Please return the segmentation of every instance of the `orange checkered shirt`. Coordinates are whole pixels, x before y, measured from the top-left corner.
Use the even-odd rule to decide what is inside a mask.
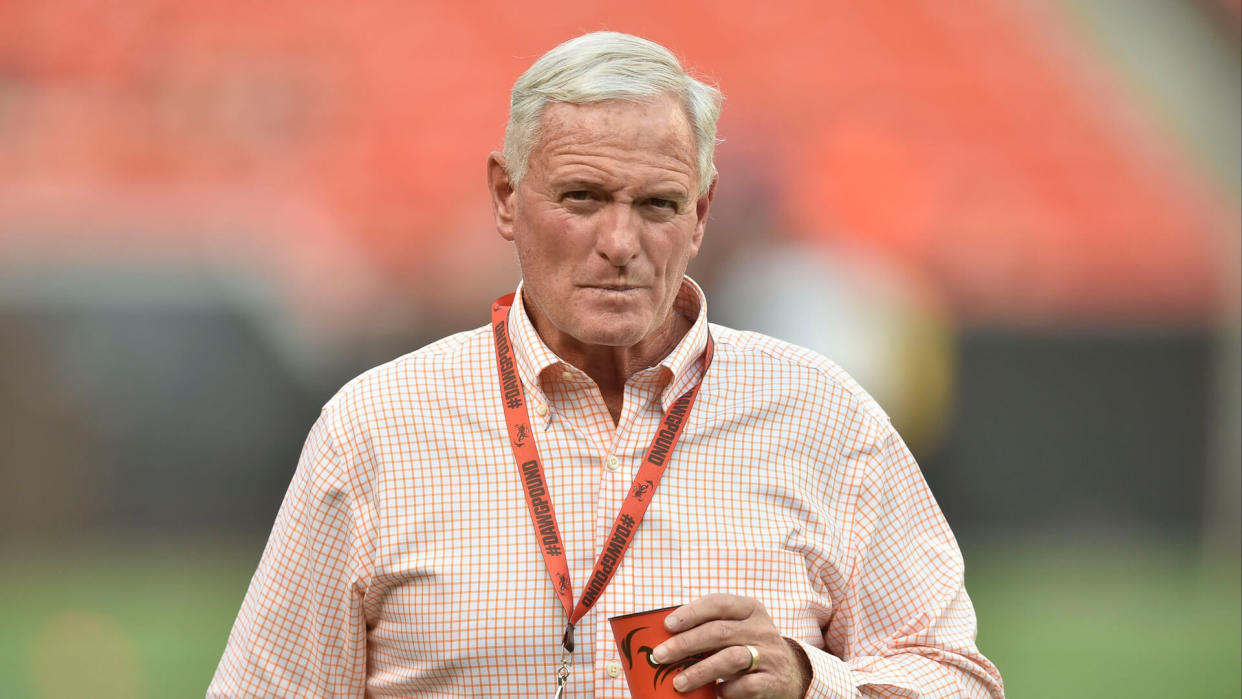
[[[592,379],[551,352],[535,331],[517,295],[508,326],[578,597],[664,410],[702,375],[701,355],[710,329],[717,351],[696,404],[636,538],[596,606],[580,622],[567,697],[627,697],[628,693],[607,617],[684,603],[716,591],[761,599],[781,633],[804,646],[814,671],[809,697],[889,696],[1002,697],[1000,675],[975,646],[976,617],[964,587],[961,551],[912,457],[878,405],[843,370],[817,354],[759,334],[708,324],[701,289],[687,279],[674,308],[695,323],[669,357],[628,379],[620,421],[615,425]],[[502,412],[491,327],[456,334],[361,375],[329,401],[311,432],[207,696],[211,697],[432,696],[551,696],[566,616],[555,596],[525,503]]]

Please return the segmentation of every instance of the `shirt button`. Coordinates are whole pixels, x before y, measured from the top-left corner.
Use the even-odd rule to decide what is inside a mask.
[[[622,669],[620,663],[616,661],[609,661],[605,666],[605,673],[611,678],[616,678],[620,676],[622,672]]]
[[[562,374],[563,379],[568,382],[573,380],[574,376],[572,372],[568,371],[564,371]]]
[[[543,404],[539,404],[536,409],[537,414],[541,416],[546,416],[548,412],[547,406]]]
[[[620,463],[617,457],[613,456],[609,456],[606,463],[607,469],[611,471],[615,471],[620,467]]]

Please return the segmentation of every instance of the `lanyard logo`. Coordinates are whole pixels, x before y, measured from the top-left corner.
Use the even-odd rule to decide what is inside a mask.
[[[645,479],[643,482],[635,485],[632,492],[632,496],[635,500],[642,501],[647,493],[653,486],[653,481],[649,479]]]

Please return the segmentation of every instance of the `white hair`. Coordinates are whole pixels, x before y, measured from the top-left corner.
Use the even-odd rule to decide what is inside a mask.
[[[529,156],[539,140],[542,115],[547,102],[584,104],[616,99],[643,102],[668,94],[677,97],[684,107],[696,141],[699,195],[707,193],[715,173],[716,124],[721,110],[722,98],[719,90],[688,75],[673,54],[661,45],[639,37],[615,32],[594,32],[566,41],[545,54],[517,79],[512,89],[509,120],[505,133],[504,154],[507,172],[515,188],[526,173]]]

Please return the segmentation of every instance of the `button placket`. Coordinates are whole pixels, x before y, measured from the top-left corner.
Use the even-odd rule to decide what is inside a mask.
[[[596,657],[603,675],[597,675],[607,688],[605,696],[613,696],[618,678],[623,678],[623,671],[619,658],[619,653],[608,618],[629,612],[633,587],[632,567],[627,560],[632,554],[632,550],[627,552],[618,564],[612,580],[597,606],[600,615],[595,629]],[[615,517],[617,508],[629,490],[629,470],[624,467],[625,439],[614,439],[610,449],[622,452],[620,456],[616,453],[607,453],[603,459],[604,472],[600,492],[611,516]]]
[[[636,539],[618,565],[611,584],[600,602],[601,610],[600,624],[597,630],[596,641],[600,659],[604,661],[603,672],[608,687],[616,689],[618,681],[624,690],[624,673],[618,648],[607,618],[637,611],[634,607],[635,601],[636,568],[630,559],[641,551],[641,542]],[[625,466],[636,463],[638,457],[631,453],[632,445],[627,444],[627,439],[619,439],[612,447],[620,453],[609,454],[604,461],[605,468],[616,477],[607,479],[609,489],[618,503],[626,496],[631,486],[630,479],[632,467]]]

